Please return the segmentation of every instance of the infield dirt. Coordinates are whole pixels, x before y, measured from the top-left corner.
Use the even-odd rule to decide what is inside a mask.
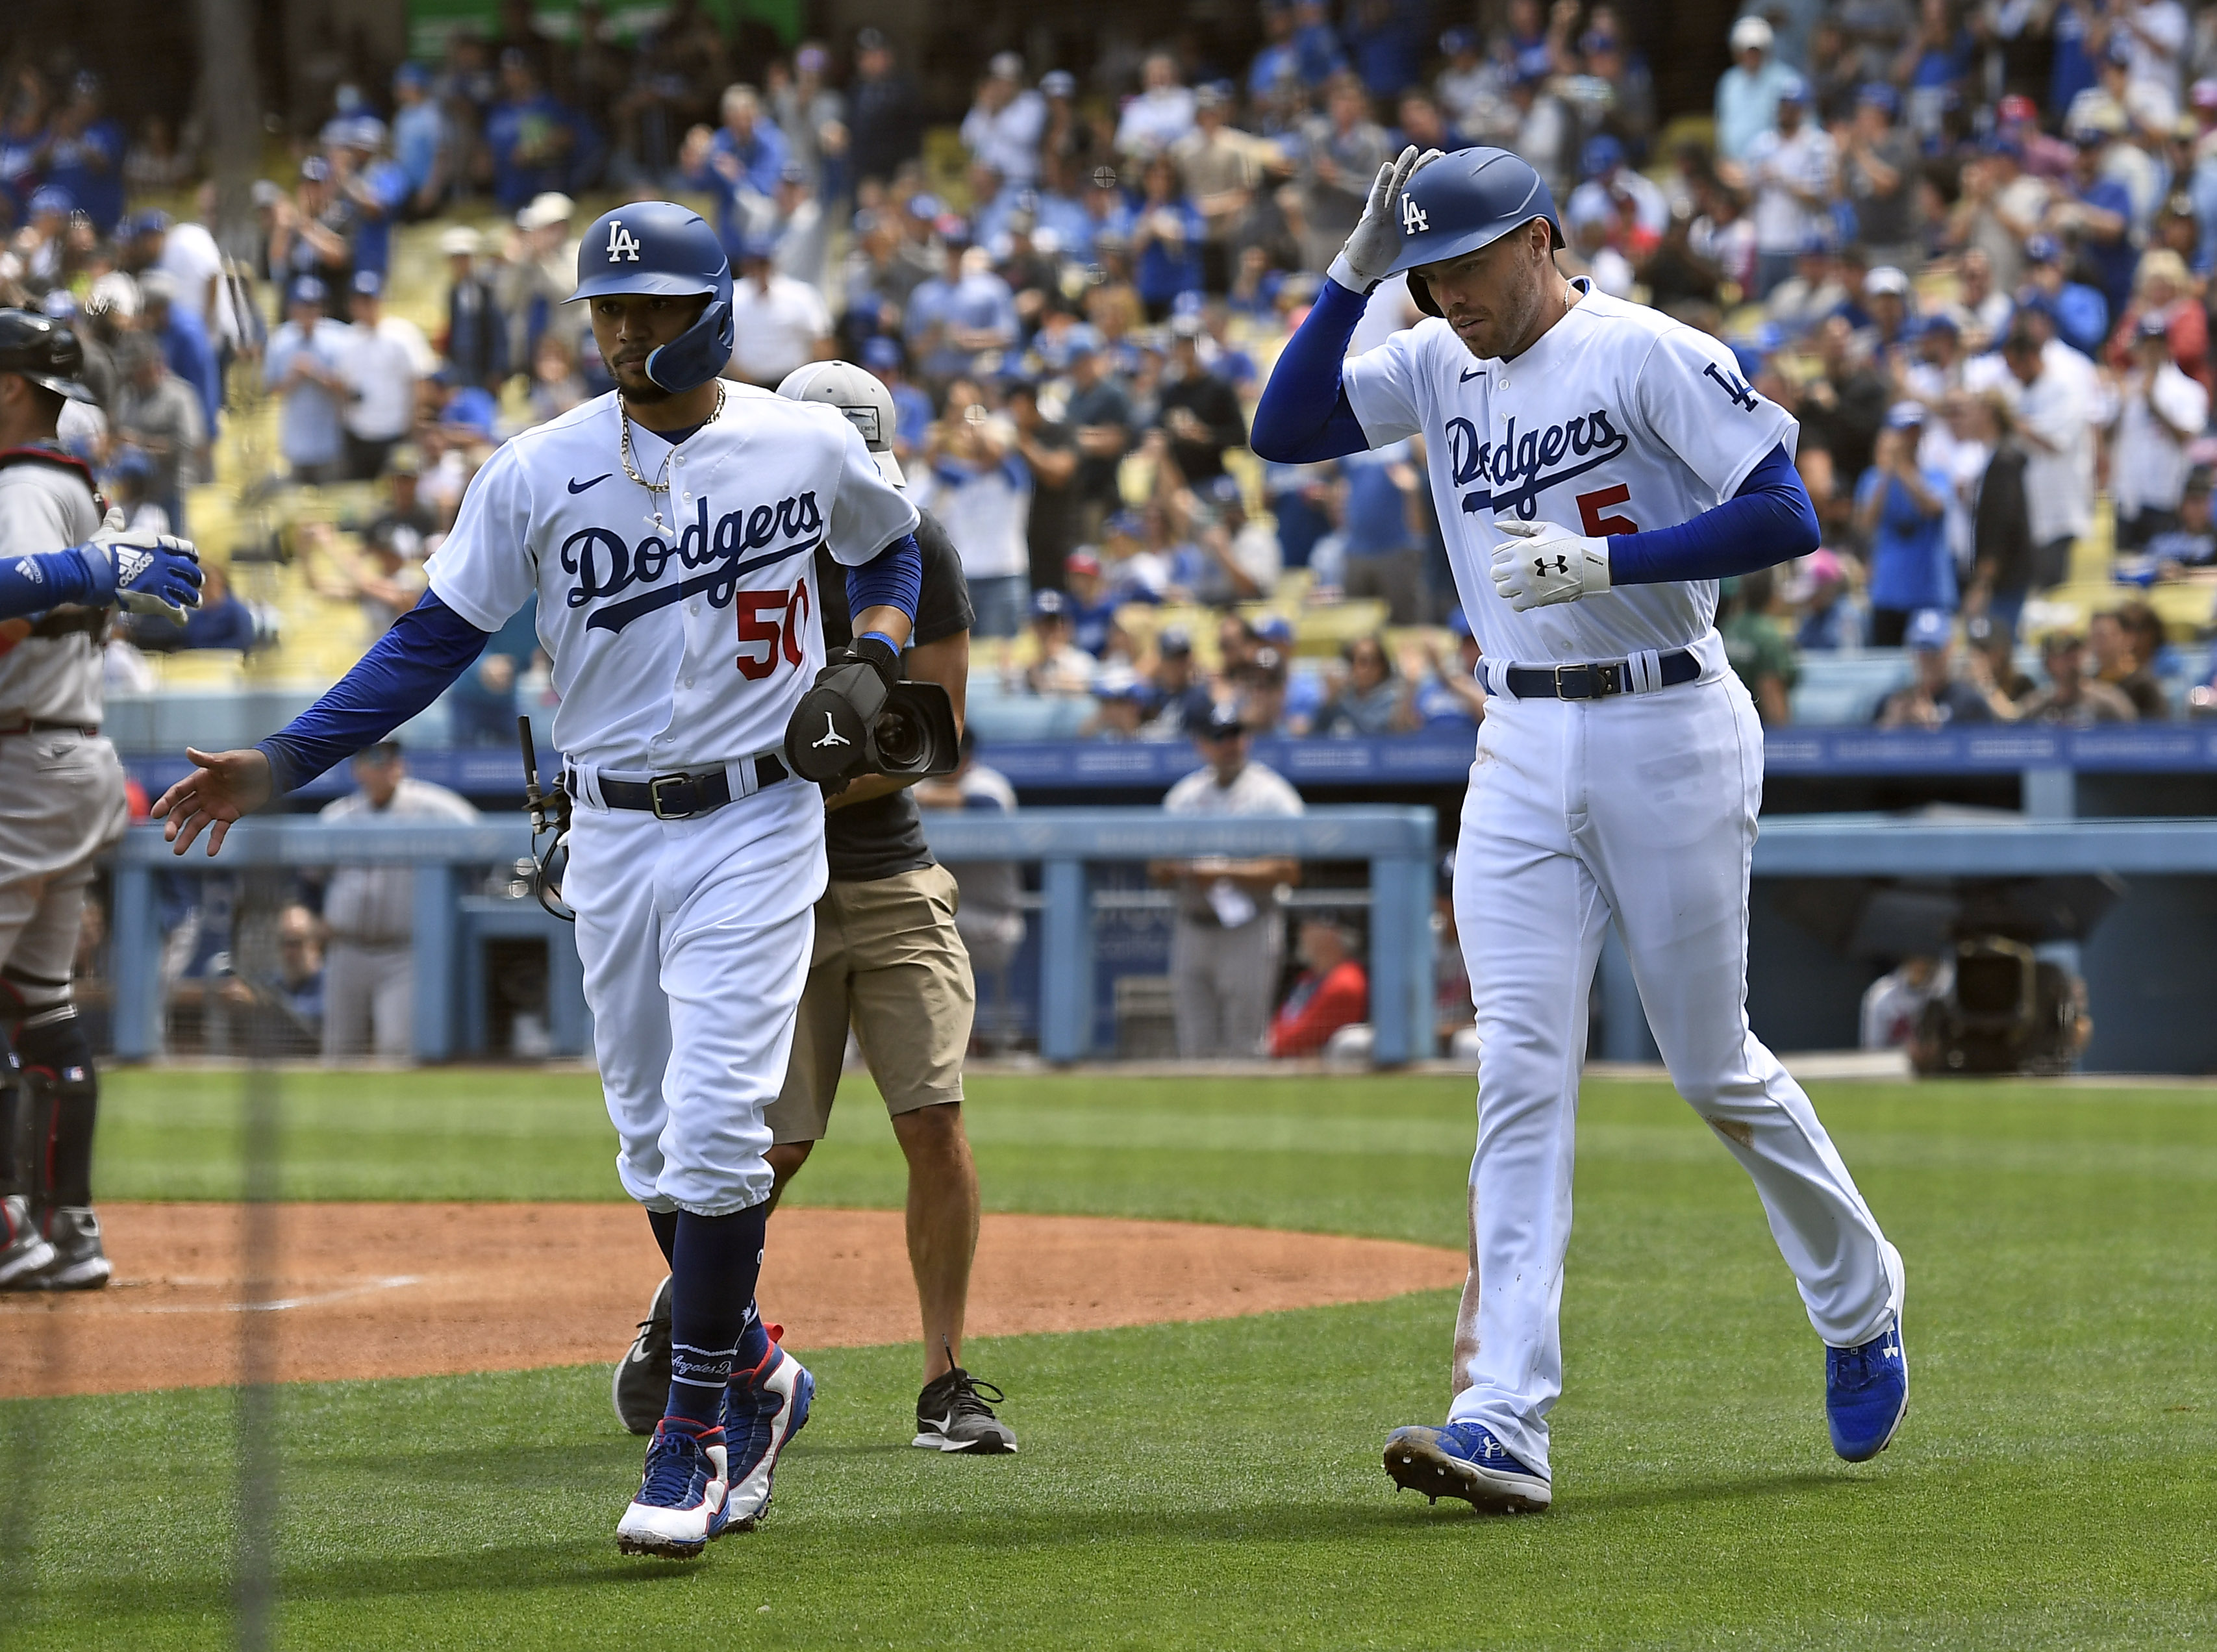
[[[243,1314],[268,1314],[279,1380],[314,1381],[453,1374],[611,1360],[623,1350],[664,1267],[639,1211],[630,1205],[572,1204],[296,1204],[280,1206],[279,1242],[262,1307],[249,1309],[241,1248],[244,1207],[207,1203],[114,1204],[102,1207],[115,1279],[98,1293],[0,1296],[0,1397],[222,1385],[238,1379]],[[1462,1284],[1467,1264],[1460,1253],[1405,1242],[1232,1227],[1095,1217],[987,1215],[983,1223],[967,1328],[973,1337],[1084,1330],[1362,1302]],[[794,1207],[775,1216],[759,1297],[764,1313],[797,1348],[884,1345],[919,1335],[900,1212]]]

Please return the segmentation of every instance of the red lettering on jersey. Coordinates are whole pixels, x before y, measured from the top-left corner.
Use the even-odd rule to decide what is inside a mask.
[[[1635,522],[1622,515],[1602,514],[1610,507],[1627,503],[1631,493],[1627,484],[1619,484],[1575,496],[1586,536],[1596,537],[1638,533],[1640,530]]]
[[[742,676],[751,681],[767,678],[777,667],[784,643],[780,622],[765,622],[760,615],[763,609],[786,610],[794,595],[787,591],[738,591],[732,597],[738,640],[743,645],[764,644],[764,651],[759,658],[743,649],[736,659],[736,666]]]
[[[804,663],[804,641],[801,628],[807,621],[810,614],[810,599],[805,577],[796,584],[787,612],[783,640],[783,655],[788,663],[797,669]]]

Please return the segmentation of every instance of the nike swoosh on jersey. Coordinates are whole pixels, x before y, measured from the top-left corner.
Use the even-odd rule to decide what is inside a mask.
[[[753,571],[802,555],[813,555],[818,542],[795,545],[733,564],[719,564],[674,585],[658,588],[634,597],[596,609],[586,620],[586,627],[619,632],[634,620],[702,592],[720,589],[726,594],[717,605],[727,603],[738,579]]]
[[[1459,383],[1466,383],[1476,377],[1481,376],[1485,369],[1473,369],[1462,373],[1460,377]]]
[[[573,495],[579,494],[596,485],[599,482],[606,480],[614,473],[608,472],[582,483],[573,478],[567,482],[568,492]]]

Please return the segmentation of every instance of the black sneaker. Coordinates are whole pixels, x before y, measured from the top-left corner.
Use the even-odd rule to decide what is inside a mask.
[[[1014,1453],[1019,1449],[1011,1428],[998,1420],[980,1393],[982,1390],[997,1402],[1005,1402],[1005,1395],[994,1384],[975,1379],[959,1365],[923,1388],[917,1401],[917,1433],[912,1441],[913,1446],[951,1453],[990,1454]]]
[[[96,1290],[106,1286],[112,1276],[112,1265],[104,1254],[99,1222],[96,1213],[89,1207],[56,1206],[44,1211],[39,1224],[54,1252],[54,1259],[41,1270],[19,1283],[19,1287],[46,1291]]]
[[[639,1322],[633,1345],[613,1368],[611,1395],[614,1411],[625,1429],[636,1435],[652,1434],[666,1411],[671,1378],[671,1277],[665,1276],[651,1301],[648,1317]]]

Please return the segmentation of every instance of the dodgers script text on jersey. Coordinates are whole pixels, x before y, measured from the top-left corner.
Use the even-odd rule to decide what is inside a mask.
[[[725,412],[675,449],[652,431],[633,426],[635,465],[645,478],[669,480],[668,494],[650,494],[617,464],[621,430],[615,397],[604,396],[509,441],[486,463],[466,496],[454,531],[426,565],[433,591],[473,625],[494,630],[536,591],[539,634],[554,663],[556,745],[573,760],[614,769],[665,771],[780,748],[793,708],[824,661],[810,559],[822,543],[842,564],[859,565],[917,527],[916,510],[885,482],[857,431],[835,410],[732,384]]]

